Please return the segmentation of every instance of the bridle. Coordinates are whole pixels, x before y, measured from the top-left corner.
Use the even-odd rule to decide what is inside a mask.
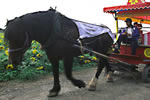
[[[26,34],[26,39],[24,43],[23,47],[15,49],[8,49],[8,51],[9,53],[21,51],[23,52],[28,49],[29,45],[29,35],[26,31],[25,36]]]

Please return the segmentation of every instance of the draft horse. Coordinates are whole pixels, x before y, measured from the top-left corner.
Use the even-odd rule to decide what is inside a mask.
[[[20,63],[26,50],[30,47],[32,40],[35,40],[39,42],[42,46],[43,50],[45,50],[46,54],[47,54],[48,58],[52,65],[54,80],[53,88],[49,91],[49,95],[50,97],[55,96],[57,96],[59,92],[61,89],[59,77],[59,60],[63,60],[64,64],[64,68],[67,79],[71,81],[74,85],[80,88],[84,87],[87,85],[81,80],[77,79],[73,77],[72,72],[72,68],[73,58],[76,56],[80,55],[81,53],[80,49],[75,47],[74,44],[78,44],[77,40],[79,37],[79,32],[77,27],[75,23],[70,19],[58,12],[53,9],[51,9],[47,11],[42,11],[31,13],[26,14],[22,16],[16,18],[12,20],[9,20],[6,24],[5,35],[5,39],[9,41],[9,62],[16,66]],[[105,33],[95,37],[90,38],[82,39],[82,43],[91,48],[91,49],[104,54],[108,55],[107,50],[111,47],[113,40],[107,32]],[[94,77],[90,83],[89,90],[95,90],[96,88],[96,81],[105,65],[109,73],[110,67],[108,62],[106,58],[101,57],[97,57],[100,59],[98,64],[97,71]]]

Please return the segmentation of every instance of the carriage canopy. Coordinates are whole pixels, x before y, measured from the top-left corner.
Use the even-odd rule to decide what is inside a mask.
[[[120,20],[125,20],[127,17],[132,19],[134,22],[138,22],[148,24],[150,24],[150,2],[145,2],[145,0],[128,0],[127,5],[123,5],[110,7],[104,7],[103,11],[106,13],[109,13],[117,15],[115,17],[119,19]]]

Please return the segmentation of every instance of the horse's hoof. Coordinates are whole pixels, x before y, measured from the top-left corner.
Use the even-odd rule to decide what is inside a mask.
[[[91,81],[89,82],[88,89],[90,91],[95,91],[96,89],[97,82],[97,78],[93,77]]]
[[[89,91],[95,91],[96,90],[96,86],[94,85],[89,85],[88,88]]]
[[[49,92],[48,97],[54,97],[58,96],[58,92]]]
[[[113,79],[114,78],[107,78],[107,82],[110,83],[114,82]]]
[[[77,80],[72,83],[79,88],[85,88],[86,86],[86,85],[83,81],[79,80]]]
[[[77,87],[81,88],[85,88],[86,86],[86,85],[83,81],[82,83],[81,81],[80,86]]]
[[[107,82],[113,82],[112,73],[113,72],[109,72],[107,76]]]

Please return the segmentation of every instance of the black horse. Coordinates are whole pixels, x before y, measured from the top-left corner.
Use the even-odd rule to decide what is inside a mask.
[[[80,49],[75,47],[74,44],[78,44],[77,39],[79,38],[79,34],[78,29],[75,23],[70,19],[59,13],[53,9],[49,9],[51,10],[32,13],[31,13],[21,16],[7,22],[5,32],[5,37],[9,42],[9,62],[16,66],[20,63],[26,50],[30,47],[32,40],[36,40],[37,41],[41,44],[43,49],[45,50],[49,60],[51,63],[53,67],[54,83],[53,87],[50,91],[49,96],[57,96],[61,88],[59,80],[59,60],[63,59],[64,64],[64,68],[66,76],[74,85],[80,88],[85,87],[85,83],[81,80],[75,79],[72,74],[72,69],[73,57],[77,56],[81,54]],[[104,54],[108,55],[107,51],[111,46],[113,41],[109,34],[107,32],[98,36],[90,38],[83,39],[81,40],[83,44],[88,44],[87,46],[96,51]],[[98,68],[96,74],[90,83],[89,90],[95,90],[96,88],[96,81],[105,65],[109,73],[110,69],[109,65],[108,60],[102,57],[99,57],[100,61],[99,59]]]

